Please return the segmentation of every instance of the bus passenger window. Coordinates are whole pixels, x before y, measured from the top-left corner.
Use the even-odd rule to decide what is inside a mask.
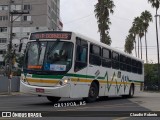
[[[120,55],[120,69],[124,71],[126,70],[126,59],[127,59],[124,55]]]
[[[76,72],[86,67],[87,67],[87,63],[88,49],[88,43],[85,41],[79,38],[77,38],[77,42],[78,44],[76,49],[76,53],[75,68],[75,72]]]
[[[126,70],[127,72],[131,72],[132,69],[131,64],[131,58],[127,57],[126,58],[126,62],[127,66],[126,64]]]
[[[119,69],[119,54],[115,52],[112,52],[112,68],[115,69]]]
[[[85,63],[87,62],[87,48],[79,46],[77,46],[77,50],[76,61],[82,62]]]
[[[111,58],[111,51],[107,49],[104,49],[103,47],[102,52],[102,66],[105,67],[111,68],[111,63],[112,65]]]
[[[138,65],[138,74],[142,74],[142,64],[139,60]]]
[[[101,47],[91,44],[90,47],[90,55],[89,58],[90,56],[89,61],[90,64],[100,66],[101,64]]]
[[[83,62],[87,62],[87,58],[86,60],[87,56],[86,57],[87,53],[87,49],[85,48],[83,48],[81,53],[80,56],[80,61]]]

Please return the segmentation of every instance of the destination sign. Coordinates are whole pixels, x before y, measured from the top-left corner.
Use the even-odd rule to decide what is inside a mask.
[[[33,67],[32,65],[30,66],[29,64],[28,69],[41,69],[43,67],[39,65],[34,65]]]
[[[70,40],[71,38],[71,32],[39,32],[35,33],[31,33],[30,40],[45,39],[57,39]]]

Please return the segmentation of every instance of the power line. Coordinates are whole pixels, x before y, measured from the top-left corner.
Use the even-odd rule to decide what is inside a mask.
[[[89,14],[89,15],[79,18],[73,20],[65,23],[63,24],[68,24],[79,21],[80,20],[90,17],[90,16],[94,14],[92,13],[93,14]]]
[[[89,15],[78,18],[65,23],[63,24],[70,24],[74,22],[76,22],[83,19],[87,18],[95,14],[93,13],[91,14],[89,14]],[[116,18],[123,20],[131,21],[132,22],[131,20],[126,18],[115,16],[110,16]]]

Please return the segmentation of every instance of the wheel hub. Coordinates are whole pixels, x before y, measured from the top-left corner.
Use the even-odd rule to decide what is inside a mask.
[[[93,97],[95,96],[95,89],[92,87],[90,90],[90,96]]]

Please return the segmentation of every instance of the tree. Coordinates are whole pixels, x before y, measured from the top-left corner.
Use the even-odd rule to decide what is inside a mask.
[[[113,1],[111,0],[98,0],[98,2],[95,6],[95,10],[94,10],[96,18],[97,18],[98,26],[100,34],[100,41],[106,44],[110,45],[111,43],[111,39],[109,35],[109,26],[111,23],[109,17],[110,13],[114,14],[112,13],[114,13],[113,9],[115,6]]]
[[[134,49],[134,40],[135,40],[133,35],[131,34],[129,34],[126,38],[125,43],[125,47],[124,45],[125,49],[125,52],[131,54],[132,54],[132,50]]]
[[[16,56],[16,62],[18,63],[18,67],[21,68],[22,68],[24,59],[24,54],[20,55],[20,54]]]
[[[141,18],[143,21],[144,28],[145,40],[146,54],[146,63],[148,63],[148,59],[147,50],[147,41],[146,34],[149,26],[149,22],[150,22],[154,21],[152,20],[152,16],[150,12],[146,10],[145,11],[141,13]]]
[[[10,54],[7,50],[6,54],[2,54],[4,55],[2,56],[4,59],[5,63],[9,63],[10,59],[14,60],[12,62],[13,65],[14,63],[14,61],[16,57],[16,54],[14,50],[12,50]]]
[[[138,32],[138,31],[134,23],[133,24],[129,31],[129,34],[132,34],[134,38],[135,48],[134,46],[135,52],[135,54],[137,58],[137,53],[136,40],[136,35]]]
[[[142,41],[141,40],[144,35],[144,26],[143,21],[140,17],[136,17],[134,20],[133,24],[134,24],[136,28],[136,32],[138,36],[138,58],[139,56],[139,41],[140,41],[141,55],[141,60],[142,58]]]
[[[147,88],[148,90],[151,89],[158,89],[156,88],[155,88],[155,84],[157,86],[158,81],[157,76],[157,68],[156,70],[157,66],[156,68],[157,64],[153,64],[152,62],[148,62],[147,64],[144,64],[144,77],[145,77],[144,81],[144,85],[148,87],[144,87]]]

